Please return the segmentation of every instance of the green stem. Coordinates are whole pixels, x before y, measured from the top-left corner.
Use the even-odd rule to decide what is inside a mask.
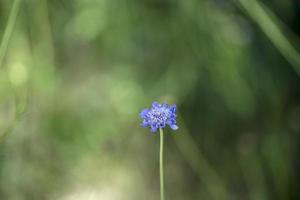
[[[8,20],[3,36],[0,47],[0,67],[1,67],[3,60],[5,56],[6,52],[13,30],[19,11],[21,0],[15,0],[13,3]]]
[[[159,132],[160,130],[160,162],[159,160],[160,164],[160,199],[163,200],[164,200],[164,181],[163,166],[163,131],[160,127]]]

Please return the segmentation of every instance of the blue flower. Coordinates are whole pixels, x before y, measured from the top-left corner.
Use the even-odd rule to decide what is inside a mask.
[[[161,104],[154,102],[153,101],[151,109],[145,109],[140,113],[140,117],[141,117],[143,121],[141,125],[144,127],[150,127],[152,132],[157,132],[157,130],[161,128],[165,128],[168,125],[171,129],[176,130],[179,128],[176,124],[176,105],[169,105],[165,103]]]

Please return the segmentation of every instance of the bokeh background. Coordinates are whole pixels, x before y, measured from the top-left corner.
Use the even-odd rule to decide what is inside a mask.
[[[57,0],[0,0],[0,200],[159,200],[159,169],[158,161],[159,137],[140,127],[139,112],[154,101],[177,103],[179,131],[166,130],[165,157],[165,177],[166,199],[179,200],[300,200],[299,182],[300,174],[299,150],[300,138],[300,60],[299,52],[300,18],[300,5],[298,0],[256,0]]]

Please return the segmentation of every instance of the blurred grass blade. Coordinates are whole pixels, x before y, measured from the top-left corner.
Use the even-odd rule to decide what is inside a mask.
[[[218,175],[217,173],[208,162],[202,153],[198,148],[196,143],[189,133],[184,125],[183,120],[184,119],[180,118],[181,124],[180,128],[182,133],[174,135],[175,142],[182,153],[183,153],[184,157],[200,178],[202,182],[206,185],[208,191],[213,198],[217,200],[224,200],[229,198],[225,184]]]
[[[294,68],[300,76],[300,55],[295,48],[286,37],[281,30],[278,25],[280,24],[279,21],[274,14],[263,5],[262,3],[255,0],[239,0],[239,5],[249,16],[261,29],[264,32],[274,45],[286,59]]]
[[[28,101],[28,96],[26,95],[23,96],[18,98],[15,98],[15,108],[13,109],[14,115],[15,116],[13,120],[9,123],[7,125],[4,129],[5,130],[0,130],[0,144],[4,141],[7,136],[8,135],[12,132],[23,116],[25,115],[27,107]]]
[[[259,158],[255,152],[252,152],[253,150],[246,149],[244,144],[243,148],[245,149],[239,148],[237,153],[239,161],[240,166],[246,183],[249,196],[249,200],[268,200],[268,191],[265,183],[266,181],[264,175],[263,166],[262,168],[261,162]]]
[[[14,0],[9,16],[8,20],[3,36],[0,47],[0,68],[1,68],[7,49],[11,36],[13,32],[14,26],[18,15],[21,2],[21,0]]]

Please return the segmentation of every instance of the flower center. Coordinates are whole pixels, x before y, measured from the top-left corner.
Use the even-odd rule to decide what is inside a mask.
[[[149,112],[151,121],[154,123],[163,124],[165,124],[167,120],[169,117],[168,111],[165,109],[159,108],[161,109],[153,109]]]

